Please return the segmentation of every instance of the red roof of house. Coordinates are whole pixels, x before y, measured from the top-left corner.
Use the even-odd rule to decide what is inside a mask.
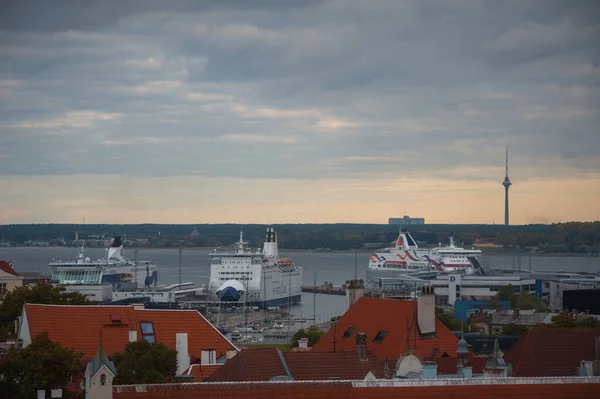
[[[19,276],[17,272],[15,271],[14,270],[8,262],[1,260],[0,261],[0,269],[10,275],[17,276]]]
[[[363,380],[370,370],[377,378],[384,378],[384,363],[368,352],[367,361],[361,361],[356,352],[280,352],[275,348],[261,348],[244,350],[228,361],[210,377],[211,381],[217,382],[230,381],[269,381],[272,377],[288,375],[287,369],[294,380],[325,380],[331,378],[335,378],[351,380]],[[393,369],[394,363],[389,367]]]
[[[514,377],[528,377],[575,376],[581,360],[595,360],[595,340],[600,334],[600,328],[561,328],[533,327],[507,351],[504,357],[505,362],[510,362]]]
[[[267,381],[274,376],[288,375],[276,349],[274,348],[260,348],[258,349],[247,349],[242,351],[232,358],[227,360],[223,366],[214,372],[210,378],[213,381]]]
[[[435,359],[435,362],[438,366],[437,372],[441,379],[445,375],[457,375],[457,367],[458,361],[456,357],[441,357]],[[472,367],[472,374],[482,374],[487,362],[490,359],[485,357],[480,357],[470,356],[467,363],[463,365],[466,367]]]
[[[466,379],[454,379],[443,381],[436,380],[348,381],[318,381],[227,383],[158,384],[154,385],[122,385],[113,387],[113,399],[133,399],[137,398],[150,399],[230,398],[293,399],[318,398],[342,399],[353,398],[459,398],[518,398],[522,397],[552,399],[573,398],[597,398],[600,387],[598,378],[591,380],[572,379],[548,380],[521,381],[510,379],[492,379],[477,382]]]
[[[202,382],[204,378],[210,377],[215,371],[221,367],[221,365],[208,365],[192,364],[188,370],[184,374],[188,375],[192,375],[194,378],[194,382]]]
[[[455,358],[459,340],[436,318],[435,323],[435,337],[421,336],[417,326],[416,331],[416,350],[415,346],[415,317],[416,301],[363,297],[358,300],[313,347],[311,352],[333,350],[333,340],[335,335],[337,351],[354,351],[356,347],[356,333],[363,333],[367,334],[367,348],[381,360],[394,361],[409,348],[413,354],[422,360],[431,355],[434,348],[438,349],[436,357],[440,357],[444,352]],[[389,332],[379,344],[373,341],[380,331]],[[355,330],[346,338],[343,333],[351,327]],[[407,331],[407,326],[411,326],[410,332]]]
[[[137,330],[137,340],[142,339],[141,322],[152,322],[156,342],[164,343],[169,348],[175,349],[176,333],[183,332],[188,333],[188,349],[192,363],[197,363],[203,349],[215,349],[217,357],[224,356],[229,348],[235,347],[198,312],[194,310],[152,310],[136,309],[132,306],[84,306],[25,304],[24,309],[31,338],[43,331],[47,331],[50,339],[64,346],[83,352],[85,357],[93,358],[102,338],[102,347],[109,356],[122,352],[129,341],[129,330]]]

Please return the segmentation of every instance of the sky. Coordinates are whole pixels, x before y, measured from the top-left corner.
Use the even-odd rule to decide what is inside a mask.
[[[389,217],[423,217],[427,223],[504,223],[505,147],[509,147],[510,207],[512,224],[600,220],[600,1],[510,0],[501,1],[453,0],[288,0],[220,1],[198,0],[129,0],[43,1],[19,0],[0,3],[0,223],[140,223],[386,223]]]

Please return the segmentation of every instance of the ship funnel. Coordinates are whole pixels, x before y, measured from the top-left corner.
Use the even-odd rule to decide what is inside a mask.
[[[115,236],[117,237],[114,237],[108,250],[107,259],[115,258],[116,259],[122,260],[122,254],[121,254],[123,247],[122,241],[120,236]]]

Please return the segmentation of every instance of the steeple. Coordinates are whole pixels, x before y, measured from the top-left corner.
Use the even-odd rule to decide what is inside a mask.
[[[509,224],[509,196],[508,194],[509,188],[512,184],[509,178],[508,173],[508,145],[506,148],[506,155],[505,174],[505,178],[502,184],[504,186],[505,190],[505,220],[504,224],[508,226]]]

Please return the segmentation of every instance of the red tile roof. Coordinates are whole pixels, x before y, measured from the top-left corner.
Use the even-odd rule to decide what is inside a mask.
[[[267,381],[274,376],[288,375],[275,348],[260,348],[258,349],[247,349],[242,351],[231,359],[227,360],[225,364],[219,369],[214,372],[210,378],[211,381]]]
[[[194,378],[194,382],[202,382],[204,378],[208,378],[218,369],[223,365],[205,365],[203,366],[199,364],[192,364],[189,369],[184,372],[185,375],[192,375]]]
[[[137,340],[142,339],[140,322],[152,322],[156,340],[175,350],[176,332],[188,332],[188,347],[191,363],[197,363],[203,349],[215,348],[217,357],[224,356],[229,348],[235,347],[198,312],[194,310],[150,310],[136,309],[132,306],[81,306],[26,304],[24,309],[31,338],[43,331],[47,331],[50,339],[62,345],[84,353],[84,357],[93,358],[102,337],[102,347],[110,357],[119,352],[123,352],[129,340],[129,330],[137,330]],[[119,318],[119,322],[111,320]]]
[[[363,380],[370,370],[377,378],[384,378],[384,362],[376,358],[372,353],[368,353],[368,361],[361,361],[356,352],[288,352],[283,354],[291,374],[295,380],[319,380],[333,378],[338,378],[344,380]],[[393,369],[395,365],[392,361],[389,367]]]
[[[360,361],[356,352],[289,352],[281,353],[283,361],[276,348],[261,348],[244,350],[226,363],[210,377],[210,381],[269,381],[272,377],[288,375],[286,368],[290,371],[291,376],[296,380],[324,380],[332,378],[355,380],[363,380],[370,370],[377,378],[384,378],[384,363],[368,352],[368,361]],[[391,363],[390,368],[395,366]]]
[[[113,387],[113,399],[151,399],[230,398],[283,399],[327,398],[331,399],[366,398],[480,398],[532,398],[555,399],[597,398],[600,387],[600,380],[584,381],[580,379],[540,381],[519,381],[508,379],[493,379],[486,381],[485,385],[480,381],[473,383],[468,380],[462,381],[454,379],[445,381],[433,380],[409,381],[360,381],[356,382],[344,381],[275,382],[231,383],[204,383],[148,385],[125,385]]]
[[[422,359],[430,356],[434,348],[438,349],[436,357],[440,357],[445,352],[451,357],[456,357],[458,339],[439,320],[435,319],[435,337],[428,338],[420,336],[417,326],[416,341],[416,351],[414,347],[414,339],[415,325],[414,320],[416,301],[362,297],[358,300],[314,346],[311,352],[320,351],[333,351],[332,339],[336,338],[336,351],[354,351],[356,346],[356,333],[367,333],[367,348],[381,360],[387,359],[393,363],[407,348],[407,333],[408,335],[410,348],[414,355]],[[389,332],[380,344],[372,341],[382,329]],[[350,326],[356,328],[348,338],[343,337],[344,333]],[[411,331],[407,332],[408,324],[412,327]]]
[[[437,371],[441,379],[445,375],[456,375],[457,371],[457,357],[442,357],[434,359],[438,367]],[[472,367],[472,374],[482,374],[487,362],[488,358],[484,357],[475,357],[473,356],[468,358],[468,363],[463,366]]]
[[[17,276],[19,276],[17,272],[15,271],[14,270],[8,262],[1,260],[0,261],[0,269],[10,275]]]
[[[535,327],[531,329],[508,350],[504,357],[505,361],[511,363],[513,376],[519,377],[556,376],[575,376],[581,360],[595,360],[595,338],[600,336],[600,328],[559,328]]]

